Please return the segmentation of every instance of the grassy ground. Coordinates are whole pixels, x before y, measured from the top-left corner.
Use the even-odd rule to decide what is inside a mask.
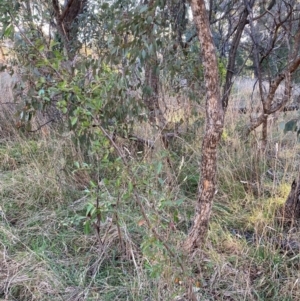
[[[0,300],[144,300],[187,300],[186,293],[190,291],[191,300],[300,300],[300,255],[298,247],[300,243],[300,230],[296,227],[291,228],[283,227],[276,217],[289,192],[291,182],[298,172],[300,147],[293,132],[285,135],[274,125],[265,157],[257,158],[257,142],[259,138],[254,134],[247,143],[240,139],[239,130],[245,123],[248,117],[229,110],[224,133],[220,148],[218,186],[207,243],[203,252],[194,258],[185,258],[180,246],[187,234],[193,215],[199,176],[198,167],[201,156],[201,129],[172,143],[170,153],[158,146],[142,160],[130,160],[126,168],[118,161],[93,158],[87,163],[70,138],[57,135],[22,137],[18,135],[0,141]],[[150,228],[154,228],[163,239],[169,250],[151,232],[143,215],[143,209],[150,222]],[[95,201],[100,203],[98,212],[89,210],[95,206]]]

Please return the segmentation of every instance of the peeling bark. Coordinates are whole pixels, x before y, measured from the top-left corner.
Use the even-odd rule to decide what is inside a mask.
[[[206,238],[211,211],[213,198],[215,193],[216,185],[217,155],[217,147],[220,140],[223,129],[224,121],[224,111],[220,91],[220,83],[218,69],[217,58],[210,28],[204,0],[191,0],[191,6],[193,15],[201,45],[205,79],[206,93],[206,124],[204,137],[202,147],[201,176],[199,186],[199,194],[195,216],[193,225],[187,238],[184,244],[184,248],[187,252],[192,253],[196,249],[200,248],[204,243]]]

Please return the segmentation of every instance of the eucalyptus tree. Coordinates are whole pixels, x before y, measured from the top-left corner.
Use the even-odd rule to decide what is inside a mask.
[[[199,193],[192,227],[184,244],[184,248],[187,252],[191,253],[202,247],[206,239],[213,200],[215,194],[216,186],[217,159],[218,145],[222,134],[226,109],[233,82],[233,78],[236,73],[236,62],[237,52],[247,21],[248,15],[248,11],[245,6],[235,2],[236,6],[229,1],[223,1],[224,9],[225,13],[213,14],[214,8],[217,4],[211,0],[209,9],[207,9],[205,1],[201,0],[192,0],[191,6],[199,40],[201,45],[201,56],[204,69],[204,78],[206,90],[206,103],[205,107],[206,115],[206,120],[205,131],[202,144],[202,156],[200,170],[200,178],[198,192]],[[213,29],[218,22],[226,22],[230,23],[226,27],[225,37],[226,51],[222,54],[227,56],[227,68],[222,93],[221,90],[221,84],[218,66],[218,60],[217,47],[213,39]],[[231,19],[230,14],[236,15],[235,19]],[[252,8],[254,0],[248,3]]]
[[[216,183],[217,150],[224,124],[225,115],[234,79],[242,70],[247,61],[252,56],[261,93],[263,112],[248,128],[248,133],[262,123],[266,124],[269,114],[281,109],[288,100],[292,78],[300,63],[299,53],[300,37],[298,2],[290,0],[281,2],[257,0],[232,1],[224,0],[193,0],[189,1],[165,0],[136,1],[132,0],[98,0],[40,1],[35,0],[19,1],[3,0],[0,4],[2,32],[5,37],[20,36],[17,48],[17,56],[25,68],[29,89],[23,95],[26,104],[23,108],[25,120],[29,120],[33,111],[41,109],[53,102],[69,117],[71,127],[80,135],[93,136],[99,127],[129,137],[129,124],[144,117],[145,110],[151,123],[163,128],[165,121],[158,102],[162,75],[167,75],[168,79],[188,75],[196,71],[188,80],[200,82],[198,95],[203,94],[201,82],[205,82],[206,93],[205,98],[206,124],[202,147],[202,159],[200,169],[199,191],[194,221],[185,244],[186,251],[191,252],[203,245],[207,232]],[[281,81],[285,81],[286,90],[284,98],[279,102],[274,101],[275,93]],[[264,97],[262,85],[265,78],[270,81],[269,93]],[[242,38],[249,44],[248,49],[241,49]],[[237,66],[237,58],[240,53],[244,54],[242,63]],[[194,27],[189,14],[190,7],[193,13]],[[222,69],[220,62],[227,67]]]
[[[258,117],[251,121],[246,130],[246,136],[261,124],[263,125],[262,134],[262,150],[266,149],[268,134],[268,117],[272,114],[283,109],[288,102],[290,101],[295,77],[300,64],[300,55],[299,51],[300,45],[300,24],[299,19],[300,7],[298,1],[289,0],[287,1],[271,1],[267,9],[264,13],[249,6],[245,1],[249,15],[249,26],[247,34],[251,40],[253,47],[253,60],[256,73],[259,90],[262,109]],[[279,87],[284,82],[284,92],[281,96],[276,93]],[[264,83],[268,82],[267,92],[264,91]]]
[[[66,0],[62,6],[58,0],[52,0],[53,13],[55,17],[55,27],[59,34],[67,53],[68,59],[72,60],[80,46],[78,35],[79,30],[78,21],[79,16],[83,14],[87,7],[88,0]]]
[[[30,80],[34,85],[26,97],[30,105],[26,107],[30,110],[34,109],[29,98],[35,99],[40,87],[53,86],[63,77],[68,78],[73,75],[76,68],[86,68],[86,72],[93,75],[87,78],[91,79],[100,76],[104,66],[109,66],[116,77],[114,86],[109,88],[111,92],[106,101],[106,114],[101,115],[106,119],[114,120],[125,125],[137,117],[144,107],[150,121],[157,124],[161,130],[166,123],[159,104],[160,82],[160,75],[163,70],[170,70],[171,78],[186,69],[182,61],[177,69],[178,64],[173,64],[179,53],[173,50],[178,42],[181,46],[181,50],[186,51],[188,42],[183,42],[188,21],[187,12],[189,4],[185,1],[137,1],[129,0],[123,1],[113,0],[109,1],[97,0],[92,1],[80,0],[58,1],[59,0],[45,1],[27,0],[23,2],[17,1],[2,1],[2,20],[4,36],[15,41],[15,52],[23,67],[27,66],[31,71],[27,72],[26,79],[31,76]],[[93,51],[93,59],[85,58],[80,50],[83,44]],[[46,98],[54,98],[50,97],[39,97],[35,107],[43,107],[50,102],[43,103]],[[47,78],[51,77],[53,81],[38,82],[43,79],[47,72]],[[142,91],[142,100],[131,96]],[[26,112],[21,116],[27,116]],[[64,75],[68,72],[69,76]]]
[[[300,58],[299,51],[300,47],[299,6],[298,1],[271,1],[267,4],[263,1],[223,1],[219,2],[209,1],[210,6],[207,10],[205,1],[199,0],[192,0],[191,5],[199,39],[201,43],[202,57],[205,72],[204,77],[206,85],[206,124],[202,147],[202,160],[200,170],[199,194],[194,221],[184,246],[189,253],[203,246],[208,228],[213,198],[215,193],[215,188],[217,161],[217,149],[224,123],[224,118],[234,76],[239,73],[235,68],[238,48],[242,37],[248,38],[250,52],[248,56],[252,55],[258,81],[263,111],[247,128],[247,134],[263,123],[262,140],[262,149],[266,147],[267,133],[267,121],[269,115],[283,108],[290,98],[292,83],[292,78],[300,64]],[[220,83],[217,65],[217,48],[220,55],[225,55],[228,61],[225,81],[222,94],[219,89]],[[211,32],[217,31],[222,32],[223,29],[229,30],[223,35],[224,42],[217,40],[215,44]],[[285,90],[282,99],[275,99],[275,93],[282,81],[285,81]],[[265,96],[263,89],[263,80],[269,80],[269,90]],[[214,14],[216,5],[223,6],[224,13]],[[225,22],[226,26],[221,25]]]
[[[212,201],[215,192],[215,188],[217,161],[217,147],[223,130],[224,120],[224,108],[221,100],[220,83],[218,71],[218,66],[216,50],[214,45],[210,28],[208,16],[206,10],[205,2],[201,0],[192,0],[191,5],[195,24],[198,32],[198,36],[201,44],[206,90],[206,122],[205,135],[203,140],[202,149],[201,176],[199,187],[199,197],[195,216],[193,226],[185,243],[184,247],[188,252],[192,252],[202,246],[207,230],[211,211]]]

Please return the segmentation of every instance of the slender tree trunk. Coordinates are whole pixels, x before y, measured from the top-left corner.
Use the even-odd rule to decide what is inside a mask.
[[[145,83],[148,89],[147,90],[144,100],[144,102],[148,110],[149,114],[149,119],[152,124],[156,124],[156,118],[160,111],[159,102],[159,73],[157,61],[156,57],[151,57],[148,61],[145,66]]]
[[[268,116],[269,115],[265,114],[263,123],[262,124],[262,134],[260,150],[260,154],[263,154],[265,151],[267,146],[268,136]]]
[[[215,46],[214,46],[208,18],[204,0],[191,0],[191,6],[201,46],[204,69],[206,92],[206,122],[205,133],[202,146],[201,177],[199,184],[199,194],[196,211],[192,228],[183,246],[187,252],[191,253],[196,249],[202,246],[206,238],[211,211],[213,198],[215,193],[216,183],[217,157],[217,149],[223,129],[224,121],[224,111],[220,94],[220,84]]]
[[[294,58],[283,72],[279,74],[274,78],[271,81],[268,94],[264,102],[263,108],[263,112],[245,128],[244,134],[246,137],[255,129],[259,126],[264,123],[268,116],[284,108],[290,98],[291,94],[291,78],[293,74],[298,68],[300,65],[300,55],[299,57]],[[285,80],[285,89],[284,96],[281,102],[274,105],[274,100],[276,92],[283,80]]]
[[[147,60],[145,67],[145,84],[147,88],[144,99],[145,106],[147,106],[149,119],[152,124],[156,125],[158,124],[160,128],[164,127],[166,122],[160,108],[159,103],[159,64],[157,54],[153,53]],[[153,20],[155,16],[155,0],[145,0],[143,4],[148,4],[148,8],[151,13]],[[154,39],[153,32],[153,28],[154,22],[149,27],[148,31],[148,35],[149,43],[153,43]]]
[[[56,23],[57,30],[63,42],[65,50],[66,50],[69,60],[73,60],[77,50],[79,49],[81,44],[78,39],[78,30],[77,19],[79,15],[83,13],[87,5],[88,0],[66,0],[63,7],[61,7],[59,0],[52,0],[52,6],[53,6]]]
[[[251,29],[251,35],[254,45],[254,59],[257,76],[259,80],[259,87],[263,109],[262,114],[248,125],[244,133],[246,137],[256,128],[262,124],[263,124],[262,139],[262,150],[264,150],[267,144],[267,122],[268,116],[278,111],[282,110],[289,100],[291,96],[291,81],[293,73],[300,67],[300,58],[299,54],[300,44],[300,21],[298,24],[294,42],[288,47],[291,47],[291,53],[288,57],[288,62],[286,68],[270,80],[269,92],[267,96],[263,98],[261,67],[262,63],[267,57],[266,55],[259,59],[258,47],[259,41],[257,41],[257,33],[254,31],[252,9],[251,2],[244,1],[250,15],[249,21]],[[276,103],[274,100],[276,92],[283,80],[285,83],[285,89],[284,96],[280,102]],[[278,27],[276,31],[268,53],[270,53],[274,47],[276,39],[276,34]],[[273,8],[277,1],[271,1],[268,7],[267,11]],[[263,12],[262,16],[266,14]]]
[[[241,38],[242,34],[247,23],[248,14],[249,14],[247,9],[244,9],[239,21],[234,38],[233,37],[232,45],[230,49],[228,60],[226,77],[225,82],[223,89],[223,95],[222,99],[223,107],[226,109],[228,105],[229,95],[230,97],[231,90],[233,83],[233,78],[235,71],[235,65],[237,52],[238,48]]]

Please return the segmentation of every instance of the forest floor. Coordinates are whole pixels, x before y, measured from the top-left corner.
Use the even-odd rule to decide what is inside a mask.
[[[40,134],[23,136],[17,133],[12,137],[3,137],[0,141],[0,300],[12,301],[41,300],[63,301],[90,300],[139,300],[143,301],[176,300],[260,300],[285,301],[300,300],[300,228],[296,225],[287,227],[276,218],[289,193],[292,181],[299,172],[300,160],[300,145],[294,132],[284,134],[280,123],[295,117],[298,113],[293,112],[281,116],[271,127],[268,148],[264,156],[258,157],[259,130],[246,143],[240,136],[240,130],[250,117],[229,110],[219,151],[218,184],[206,246],[195,258],[187,258],[180,248],[187,235],[194,212],[199,174],[198,169],[201,156],[201,130],[191,126],[188,132],[170,144],[169,151],[159,147],[142,154],[132,155],[126,168],[117,160],[112,163],[108,160],[85,162],[84,154],[76,149],[69,135],[64,137],[53,132],[45,136]],[[153,236],[134,197],[135,192],[138,196],[153,228],[157,230],[171,251],[166,250],[162,242]],[[100,201],[99,212],[90,211]]]

